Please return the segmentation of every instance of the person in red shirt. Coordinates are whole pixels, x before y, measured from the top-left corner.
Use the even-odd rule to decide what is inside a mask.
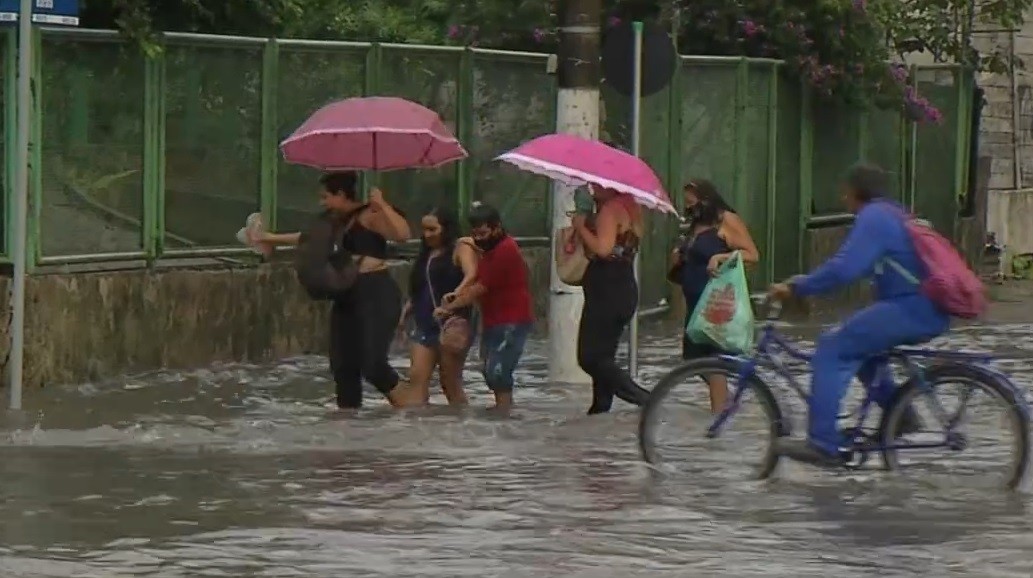
[[[531,294],[529,289],[527,267],[517,242],[503,229],[499,212],[491,206],[479,203],[472,208],[468,217],[473,240],[482,251],[476,282],[457,295],[446,296],[446,303],[434,313],[441,319],[479,300],[483,330],[481,341],[482,372],[485,380],[495,397],[495,410],[508,411],[513,405],[514,371],[519,362],[534,321]]]

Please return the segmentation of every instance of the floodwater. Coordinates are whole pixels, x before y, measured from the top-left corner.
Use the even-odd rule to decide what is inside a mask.
[[[623,404],[611,415],[587,418],[588,388],[542,385],[545,367],[542,343],[532,344],[520,374],[519,410],[511,420],[490,416],[482,410],[489,398],[470,367],[471,409],[458,413],[442,406],[396,415],[371,391],[367,408],[351,416],[328,411],[330,386],[322,358],[299,358],[268,365],[226,365],[195,371],[158,373],[102,383],[50,388],[29,395],[30,410],[3,418],[0,442],[0,577],[224,576],[241,577],[577,577],[594,578],[743,576],[958,576],[1029,577],[1033,568],[1033,502],[1026,493],[903,485],[878,470],[850,473],[817,471],[793,464],[771,482],[709,482],[707,477],[660,478],[641,464],[636,443],[637,410]],[[997,350],[1007,358],[1000,366],[1029,386],[1033,324],[960,329],[940,345]],[[643,339],[642,380],[647,387],[673,365],[679,342],[654,335]],[[717,456],[699,471],[722,466]]]

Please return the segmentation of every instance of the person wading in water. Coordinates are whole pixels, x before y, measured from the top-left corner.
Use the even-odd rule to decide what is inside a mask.
[[[528,284],[527,267],[517,243],[504,229],[498,211],[490,206],[479,203],[472,208],[468,217],[472,238],[482,252],[476,282],[460,293],[447,296],[445,304],[436,311],[436,316],[443,319],[479,301],[483,326],[481,345],[482,371],[486,383],[494,395],[496,403],[494,408],[503,413],[509,411],[513,404],[514,371],[519,362],[534,321],[531,296]]]
[[[335,219],[341,224],[340,249],[357,261],[358,275],[353,285],[348,291],[333,299],[330,324],[330,364],[336,386],[336,401],[339,408],[360,408],[363,402],[362,379],[368,381],[396,407],[422,405],[424,401],[422,392],[402,381],[388,362],[389,351],[402,310],[402,293],[388,271],[387,256],[387,241],[404,242],[411,237],[410,227],[401,213],[385,200],[380,190],[374,188],[366,205],[357,199],[357,172],[330,172],[321,177],[320,204],[325,209],[324,218]],[[267,253],[274,245],[298,245],[302,233],[275,234],[262,232],[253,242],[264,245]]]
[[[591,185],[598,209],[590,228],[587,215],[574,215],[572,224],[582,241],[590,260],[582,280],[584,303],[579,329],[577,350],[578,364],[592,379],[593,398],[588,415],[609,412],[615,396],[635,405],[643,406],[650,393],[636,384],[628,373],[616,363],[616,352],[621,337],[638,307],[638,288],[633,265],[643,230],[641,210],[630,196],[617,193],[613,190]]]

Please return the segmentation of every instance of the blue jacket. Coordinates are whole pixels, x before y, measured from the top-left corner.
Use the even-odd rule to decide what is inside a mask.
[[[795,295],[808,296],[830,292],[866,277],[873,277],[875,299],[880,301],[918,294],[919,288],[883,261],[888,258],[893,260],[920,280],[926,276],[925,268],[918,256],[900,213],[900,206],[889,200],[877,200],[867,204],[857,213],[855,222],[845,241],[836,254],[809,274],[791,282]]]

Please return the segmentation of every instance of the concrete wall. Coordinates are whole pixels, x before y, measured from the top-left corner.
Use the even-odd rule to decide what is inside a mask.
[[[1033,189],[1024,189],[1013,191],[993,191],[990,195],[988,206],[987,229],[996,233],[999,242],[1006,245],[1006,252],[1010,254],[1019,254],[1033,252]]]
[[[986,224],[987,230],[995,234],[999,243],[1007,245],[1017,252],[1033,252],[1033,236],[1029,231],[1029,225],[1033,223],[1033,207],[1028,189],[1033,186],[1033,12],[1017,31],[997,31],[977,32],[972,40],[977,49],[983,52],[997,50],[1012,56],[1017,64],[1008,72],[1001,74],[981,74],[978,81],[985,91],[986,104],[984,108],[980,136],[980,154],[990,158],[989,201]]]
[[[264,361],[301,353],[326,351],[328,304],[311,302],[298,285],[292,268],[286,263],[273,263],[254,268],[185,269],[60,273],[32,276],[27,286],[28,312],[26,338],[25,382],[28,387],[64,383],[75,383],[160,368],[190,368],[221,361]],[[548,304],[548,249],[530,248],[524,250],[531,274],[537,314],[543,318]],[[409,266],[400,263],[391,269],[404,288]],[[2,333],[4,351],[9,337],[9,327],[3,326]],[[8,278],[2,278],[0,290],[7,291]]]

